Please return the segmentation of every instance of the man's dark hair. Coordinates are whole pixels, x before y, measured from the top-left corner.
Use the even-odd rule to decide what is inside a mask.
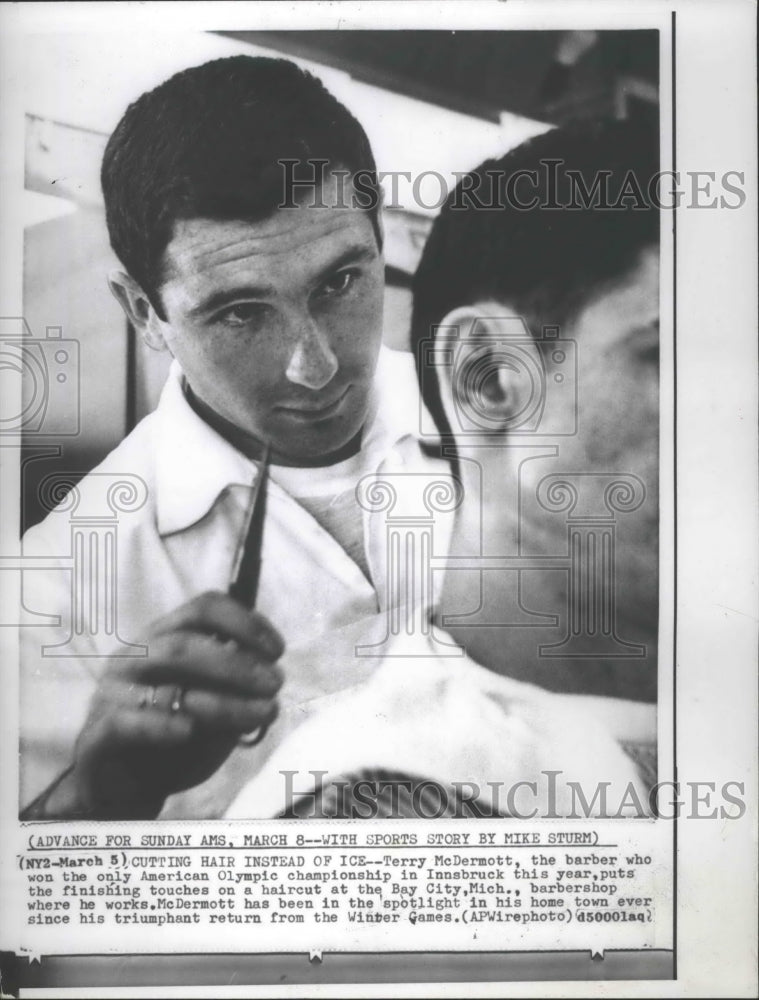
[[[302,182],[323,176],[311,161],[326,161],[329,166],[362,174],[362,189],[378,192],[375,162],[366,134],[359,123],[316,77],[287,60],[258,57],[238,56],[213,61],[179,72],[129,106],[106,146],[101,174],[111,246],[129,273],[139,284],[162,316],[158,290],[162,282],[163,257],[177,219],[197,217],[260,220],[272,214],[285,199],[292,203],[293,190],[286,190],[287,178]],[[378,237],[379,196],[366,199]],[[297,160],[296,167],[282,168],[282,160]]]
[[[433,335],[434,327],[454,308],[490,299],[505,304],[522,317],[533,335],[539,338],[543,325],[566,325],[601,287],[623,276],[635,263],[641,251],[659,240],[658,185],[658,138],[649,127],[621,121],[595,121],[554,129],[527,141],[499,159],[489,160],[463,178],[449,195],[432,227],[413,281],[413,308],[411,340],[426,405],[443,436],[451,433],[441,403],[437,379],[432,370],[422,374],[421,342]]]

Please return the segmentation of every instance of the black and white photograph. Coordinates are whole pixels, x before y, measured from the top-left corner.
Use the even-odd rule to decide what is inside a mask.
[[[656,777],[659,372],[658,31],[407,33],[379,32],[208,39],[209,59],[180,70],[133,99],[108,135],[41,113],[27,115],[26,190],[42,216],[25,232],[25,328],[16,333],[26,393],[22,398],[24,556],[40,562],[23,580],[21,713],[22,817],[107,819],[270,817],[297,807],[271,758],[336,777],[374,769],[449,782],[532,778],[553,765],[581,781]],[[379,147],[392,170],[380,172],[365,127],[318,75],[289,57],[309,45],[327,66],[364,57],[361,78],[398,74]],[[457,116],[492,150],[487,160],[443,127]],[[472,797],[459,810],[508,816],[520,807]],[[402,132],[439,109],[441,119],[404,150]],[[455,815],[454,788],[416,805]],[[369,123],[382,88],[362,81],[362,116]],[[446,142],[422,173],[404,169],[434,145],[435,130]],[[102,118],[101,91],[92,89],[89,114]],[[33,343],[52,310],[61,322]],[[474,771],[471,730],[482,727]],[[344,815],[359,819],[367,807],[355,802]],[[473,105],[466,115],[449,107],[465,98]],[[470,70],[489,62],[484,84]],[[442,195],[455,164],[460,180]]]
[[[453,984],[475,990],[531,984],[532,996],[606,995],[599,984],[694,997],[708,980],[683,981],[681,898],[688,829],[734,838],[736,878],[756,890],[756,863],[745,854],[757,813],[748,771],[752,675],[751,545],[712,550],[707,533],[755,524],[755,346],[746,339],[752,321],[756,140],[747,91],[736,111],[747,130],[734,144],[702,135],[718,110],[680,91],[678,61],[699,52],[713,4],[685,22],[694,4],[417,4],[220,4],[133,4],[22,5],[4,22],[10,98],[3,98],[5,259],[0,313],[3,471],[2,618],[7,687],[0,846],[12,920],[3,922],[2,996],[82,996],[81,989],[189,988],[187,995],[252,996],[262,988],[368,988],[370,984]],[[694,278],[711,223],[716,242],[738,232],[745,248],[726,261],[736,318],[717,332]],[[757,73],[739,33],[750,5],[730,2],[720,67],[734,45],[745,63],[724,88]],[[724,454],[698,433],[701,420],[738,427]],[[729,987],[750,996],[750,934]],[[699,661],[721,647],[735,669]],[[678,127],[703,139],[686,157]],[[693,586],[716,587],[706,610]]]

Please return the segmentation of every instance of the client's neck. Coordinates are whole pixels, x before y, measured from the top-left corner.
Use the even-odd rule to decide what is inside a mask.
[[[517,568],[487,566],[487,558],[518,556],[518,508],[516,490],[508,490],[509,477],[500,475],[501,489],[493,488],[498,479],[497,469],[489,467],[481,455],[480,463],[467,463],[465,455],[460,455],[465,498],[457,513],[450,552],[452,561],[446,572],[434,619],[475,661],[501,675],[563,693],[592,694],[639,700],[654,700],[656,692],[656,634],[642,636],[640,627],[626,624],[621,607],[618,612],[621,633],[647,645],[646,657],[638,660],[571,657],[559,658],[544,654],[545,649],[562,639],[560,623],[566,624],[567,604],[567,576],[560,572],[537,571],[519,572]],[[456,568],[456,559],[467,559],[470,569]],[[485,557],[480,572],[471,560]]]

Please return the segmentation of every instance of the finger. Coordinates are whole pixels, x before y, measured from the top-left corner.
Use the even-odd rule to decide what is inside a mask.
[[[192,631],[218,635],[225,639],[232,639],[244,647],[262,651],[269,659],[276,660],[284,653],[284,643],[281,636],[266,618],[258,613],[248,609],[228,595],[218,592],[206,592],[186,603],[154,623],[152,631],[156,635],[176,631]]]
[[[193,717],[199,726],[207,730],[237,734],[249,732],[261,726],[270,724],[278,713],[277,703],[270,699],[243,699],[226,696],[198,689],[189,689],[184,696],[182,710]]]
[[[183,714],[191,717],[197,726],[214,732],[239,733],[248,732],[262,725],[271,723],[278,713],[277,703],[269,698],[241,698],[230,695],[195,688],[186,690],[177,685],[166,685],[154,687],[142,685],[114,685],[110,690],[110,713],[119,717],[131,717],[135,711],[150,717],[149,725],[162,725],[161,720],[171,720]]]
[[[284,672],[275,664],[258,662],[251,654],[226,648],[219,642],[212,645],[207,642],[201,644],[190,644],[183,658],[171,658],[152,655],[144,660],[135,659],[121,664],[110,674],[104,683],[104,687],[119,686],[175,684],[185,688],[198,687],[249,698],[270,698],[278,692],[284,680]]]
[[[123,705],[117,711],[98,716],[85,730],[83,737],[85,744],[96,747],[100,753],[105,745],[111,751],[136,746],[143,750],[151,746],[158,748],[167,748],[189,741],[194,736],[195,722],[191,715],[182,713],[171,714],[140,710],[138,707]]]
[[[91,714],[97,716],[106,716],[122,710],[154,711],[174,714],[183,710],[189,693],[193,692],[196,699],[201,695],[208,696],[207,703],[216,703],[220,700],[238,702],[243,704],[265,702],[271,705],[278,689],[278,678],[266,685],[260,685],[252,692],[229,689],[198,686],[185,678],[180,682],[175,677],[169,682],[143,683],[105,682],[99,687]]]

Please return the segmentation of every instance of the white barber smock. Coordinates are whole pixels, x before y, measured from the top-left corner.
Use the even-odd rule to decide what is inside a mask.
[[[139,656],[149,623],[200,593],[227,589],[256,465],[229,444],[194,412],[184,397],[181,372],[175,362],[158,405],[108,457],[79,483],[68,499],[23,537],[23,555],[49,568],[23,572],[24,619],[21,629],[21,801],[26,804],[67,766],[92,693],[110,654],[119,647]],[[270,478],[257,609],[282,633],[288,648],[281,662],[286,678],[281,694],[282,713],[259,747],[239,748],[210,780],[168,800],[162,817],[197,818],[220,815],[281,739],[300,719],[308,701],[362,682],[371,675],[380,660],[356,653],[356,645],[382,641],[388,627],[388,612],[394,601],[386,583],[397,567],[388,568],[387,509],[363,510],[365,547],[371,582],[342,548],[293,497]],[[388,474],[397,485],[450,477],[445,464],[425,457],[419,446],[420,402],[411,355],[382,349],[375,382],[375,410],[384,447],[375,471],[379,480]],[[435,514],[433,557],[447,554],[453,511]],[[105,531],[94,543],[98,521],[114,504],[118,511],[109,542]],[[110,605],[104,577],[115,566],[116,598]],[[88,547],[75,560],[76,545]],[[394,593],[406,589],[397,579]]]

